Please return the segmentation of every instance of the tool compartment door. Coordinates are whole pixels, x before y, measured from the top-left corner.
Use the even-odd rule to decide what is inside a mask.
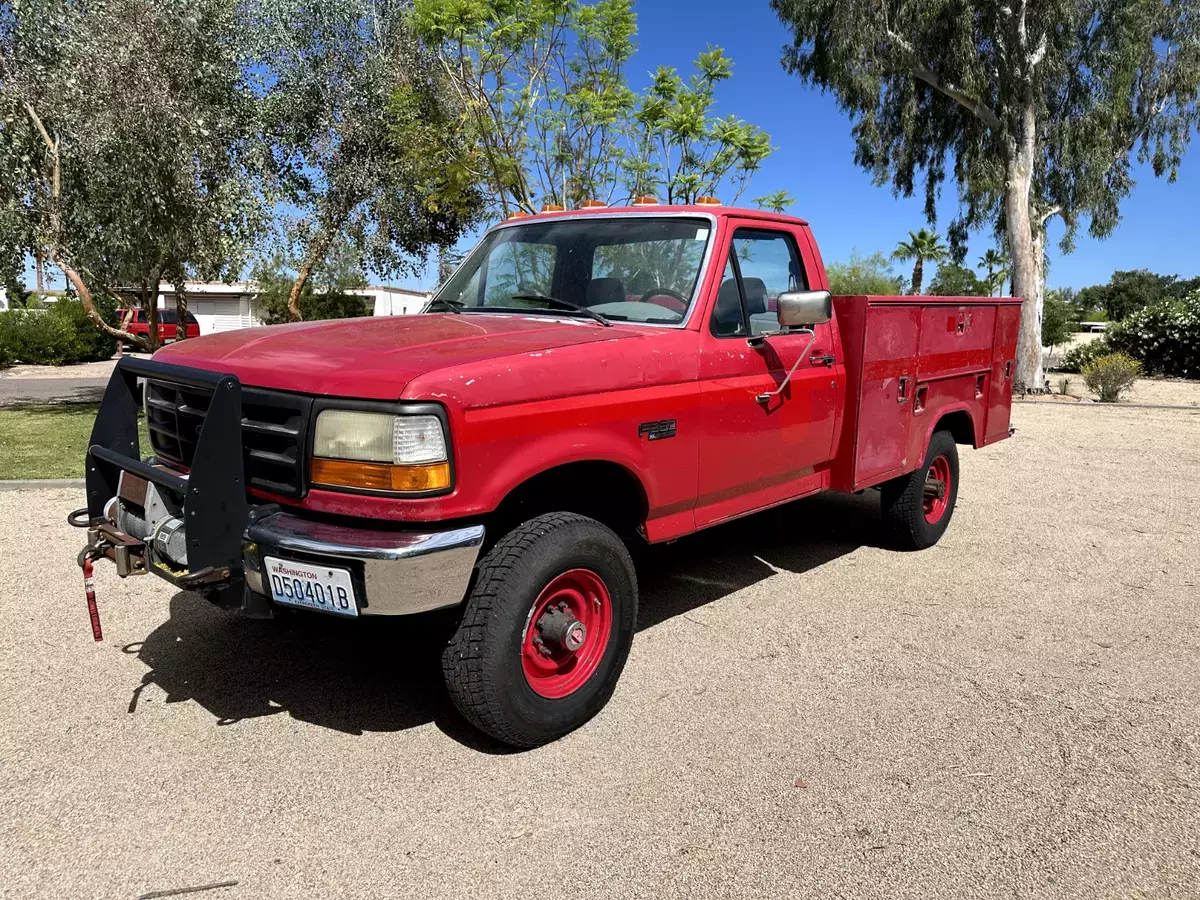
[[[908,468],[907,452],[922,312],[919,306],[877,305],[867,306],[858,400],[855,446],[854,489],[876,483]]]
[[[990,378],[990,386],[984,443],[991,443],[1007,436],[1010,425],[1014,368],[1021,309],[1020,305],[1008,305],[997,308]]]

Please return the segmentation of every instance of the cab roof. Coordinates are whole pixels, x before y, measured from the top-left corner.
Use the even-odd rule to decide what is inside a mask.
[[[808,226],[808,222],[801,218],[763,210],[720,205],[675,205],[659,204],[652,205],[595,207],[572,210],[544,212],[498,222],[490,228],[495,228],[556,219],[630,215],[688,215],[711,216],[719,218],[730,217],[753,219],[781,224]]]

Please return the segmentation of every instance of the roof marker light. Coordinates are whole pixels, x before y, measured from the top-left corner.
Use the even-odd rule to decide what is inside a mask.
[[[522,211],[515,211],[507,216],[506,221],[510,221],[516,219],[520,219],[530,217],[530,213]]]
[[[717,197],[701,195],[696,198],[695,205],[720,206],[721,202]]]
[[[631,206],[635,207],[659,205],[656,197],[645,195],[634,197]]]
[[[589,209],[606,208],[608,204],[603,201],[590,199],[582,201],[579,208],[582,209]]]
[[[544,203],[541,209],[541,213],[554,212],[559,212],[564,211],[564,207],[562,205],[550,203]]]

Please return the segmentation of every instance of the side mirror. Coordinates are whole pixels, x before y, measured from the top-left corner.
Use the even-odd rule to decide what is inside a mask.
[[[808,326],[827,323],[832,319],[832,294],[826,290],[784,292],[779,295],[777,301],[778,321],[781,328]]]

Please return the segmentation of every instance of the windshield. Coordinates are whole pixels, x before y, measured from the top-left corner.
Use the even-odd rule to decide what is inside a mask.
[[[693,299],[712,228],[710,221],[704,218],[615,216],[595,218],[563,218],[503,228],[491,232],[433,300],[431,310],[541,312],[582,317],[572,306],[584,308],[609,320],[670,325],[683,323]]]

